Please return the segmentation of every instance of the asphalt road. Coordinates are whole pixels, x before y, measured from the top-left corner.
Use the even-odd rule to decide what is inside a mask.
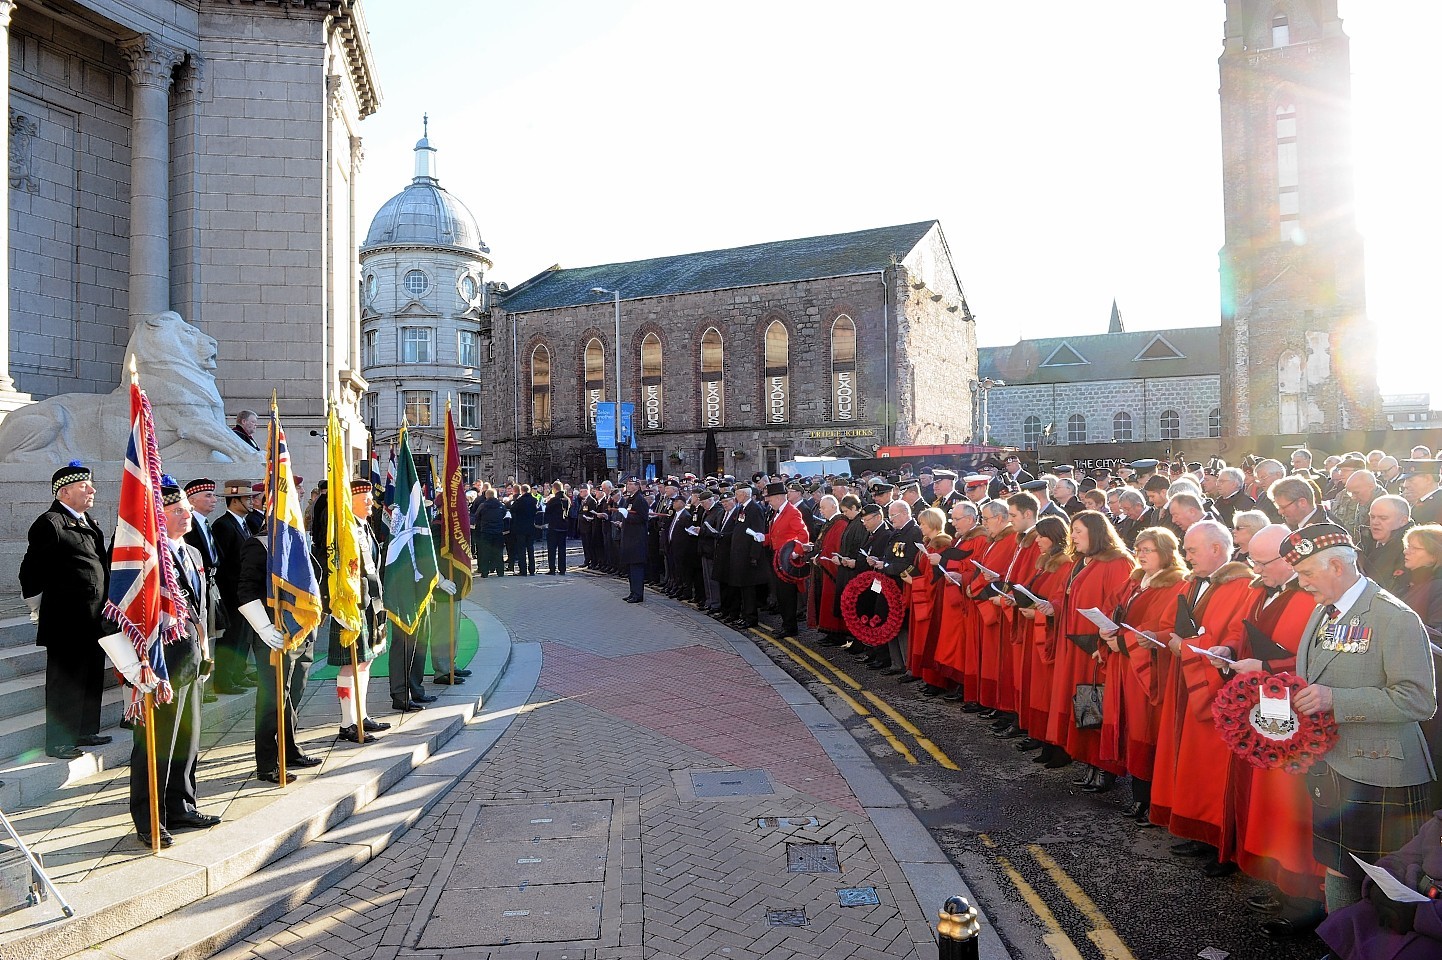
[[[908,801],[958,867],[1015,957],[1065,960],[1181,960],[1200,956],[1215,960],[1319,960],[1326,947],[1311,934],[1292,940],[1274,941],[1259,930],[1262,917],[1248,911],[1244,901],[1265,886],[1239,874],[1216,880],[1203,876],[1198,861],[1179,859],[1168,851],[1175,838],[1156,828],[1138,828],[1119,814],[1131,795],[1125,780],[1107,794],[1086,794],[1071,783],[1081,766],[1047,771],[1014,749],[1014,742],[993,739],[988,721],[961,712],[958,704],[921,696],[918,684],[905,685],[856,663],[848,653],[816,644],[819,635],[803,626],[800,641],[780,642],[757,630],[757,643],[842,720]],[[763,614],[762,627],[777,628],[777,618]]]

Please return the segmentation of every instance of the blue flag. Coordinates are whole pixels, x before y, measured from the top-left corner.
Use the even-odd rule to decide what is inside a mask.
[[[276,408],[273,402],[270,416],[266,496],[266,530],[268,538],[268,578],[267,595],[271,610],[279,615],[278,626],[285,636],[287,651],[298,647],[322,621],[322,606],[318,579],[311,563],[310,544],[304,528],[302,509],[293,480],[287,446]]]

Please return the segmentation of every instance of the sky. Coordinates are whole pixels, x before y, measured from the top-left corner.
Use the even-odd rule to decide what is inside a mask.
[[[474,212],[495,264],[489,278],[516,285],[554,264],[575,267],[926,220],[940,219],[984,347],[1031,337],[1104,332],[1114,297],[1129,330],[1217,324],[1219,315],[1217,254],[1223,240],[1217,60],[1225,23],[1222,0],[900,0],[885,4],[844,0],[738,0],[724,5],[652,0],[366,0],[364,9],[383,98],[381,109],[361,124],[365,153],[356,212],[361,226],[411,179],[422,114],[428,114],[442,184]],[[1433,115],[1442,80],[1440,0],[1341,0],[1341,14],[1351,42],[1358,225],[1366,246],[1367,311],[1378,330],[1382,393],[1428,392],[1442,406],[1442,368],[1436,348],[1440,307],[1428,287],[1442,264],[1442,132]]]

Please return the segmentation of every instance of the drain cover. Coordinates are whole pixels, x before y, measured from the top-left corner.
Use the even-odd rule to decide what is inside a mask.
[[[837,890],[840,906],[845,907],[872,905],[879,905],[879,900],[875,887],[862,887],[860,888],[846,888]]]
[[[773,794],[774,788],[765,770],[757,769],[713,772],[694,772],[690,774],[695,795],[699,799],[704,799]]]
[[[812,843],[787,843],[787,872],[800,873],[841,873],[835,844]]]
[[[768,925],[773,926],[802,927],[807,926],[807,918],[804,908],[786,908],[768,912]]]

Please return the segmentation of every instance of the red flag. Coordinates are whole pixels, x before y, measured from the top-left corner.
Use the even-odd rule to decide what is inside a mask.
[[[446,413],[443,472],[437,491],[437,500],[442,528],[442,535],[437,545],[439,558],[445,566],[440,573],[456,585],[458,599],[467,596],[472,584],[472,559],[470,549],[471,528],[468,502],[465,495],[457,437],[448,401]]]

